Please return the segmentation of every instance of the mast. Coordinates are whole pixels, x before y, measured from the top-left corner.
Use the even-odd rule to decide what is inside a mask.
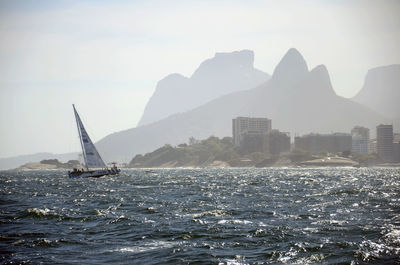
[[[82,135],[81,130],[79,124],[80,126],[79,122],[80,124],[80,119],[78,114],[75,108],[74,104],[72,104],[73,106],[75,116],[78,130],[79,137],[81,145],[83,155],[85,164],[87,170],[89,170],[88,167],[86,156],[84,145],[82,139]]]

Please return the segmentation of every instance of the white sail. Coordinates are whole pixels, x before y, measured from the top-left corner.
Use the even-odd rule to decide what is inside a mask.
[[[82,147],[84,160],[86,165],[86,168],[106,168],[106,166],[104,162],[100,156],[95,146],[92,142],[86,131],[80,118],[76,110],[74,104],[73,106],[76,120],[81,143]]]

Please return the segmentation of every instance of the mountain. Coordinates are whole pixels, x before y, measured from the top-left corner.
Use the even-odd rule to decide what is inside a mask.
[[[248,90],[235,92],[222,96],[192,110],[186,112],[173,115],[154,123],[112,134],[99,141],[97,145],[107,159],[128,161],[136,154],[149,152],[167,143],[173,145],[185,142],[191,137],[199,139],[205,139],[212,135],[219,137],[231,136],[232,118],[239,116],[268,117],[272,120],[272,126],[282,131],[301,134],[313,132],[323,133],[338,132],[349,132],[356,124],[374,129],[377,124],[388,121],[382,116],[360,104],[336,95],[331,85],[329,74],[325,66],[321,65],[309,71],[306,62],[300,53],[294,49],[290,49],[277,66],[270,80],[254,88]]]
[[[359,92],[353,99],[353,100],[370,108],[394,121],[400,122],[400,101],[399,103],[400,95],[400,64],[379,67],[369,70],[366,76],[363,88]]]
[[[216,53],[214,57],[203,62],[189,79],[179,74],[172,74],[159,81],[155,91],[146,106],[143,114],[138,124],[140,126],[160,120],[173,114],[187,111],[206,103],[220,96],[236,91],[248,89],[256,86],[268,80],[269,75],[254,68],[254,51],[246,50],[229,53]]]
[[[37,154],[24,155],[6,158],[0,158],[0,170],[14,169],[24,164],[32,162],[38,162],[45,159],[57,159],[61,161],[66,162],[69,160],[73,160],[78,159],[78,153],[55,154],[49,153],[35,153]]]

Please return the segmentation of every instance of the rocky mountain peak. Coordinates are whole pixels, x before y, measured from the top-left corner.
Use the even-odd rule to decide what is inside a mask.
[[[371,69],[367,73],[363,87],[352,100],[365,105],[383,115],[391,119],[394,123],[400,121],[400,106],[399,102],[400,94],[400,64],[395,64],[393,65],[383,66]]]
[[[165,86],[167,87],[171,84],[176,84],[189,79],[184,76],[178,73],[172,73],[174,74],[170,74],[162,79],[157,83],[157,85],[156,89],[161,89]]]
[[[189,79],[179,74],[172,74],[159,81],[155,91],[146,106],[142,117],[138,125],[149,124],[167,117],[173,114],[180,113],[190,110],[208,102],[209,101],[232,92],[249,89],[255,87],[268,80],[270,76],[263,72],[254,68],[254,52],[249,50],[243,50],[226,53],[216,53],[215,56],[202,62],[198,68]]]
[[[329,73],[325,65],[318,65],[318,66],[311,70],[308,79],[313,85],[313,91],[310,93],[315,93],[315,95],[333,95],[337,94],[333,90],[330,78]]]
[[[308,72],[308,67],[306,62],[301,54],[295,49],[291,48],[283,57],[279,63],[276,67],[273,74],[272,78],[280,82],[286,82],[291,84],[302,79]]]
[[[194,79],[198,78],[202,78],[206,75],[217,75],[223,71],[227,70],[231,71],[234,69],[246,68],[253,69],[254,57],[254,52],[250,50],[240,50],[242,51],[237,51],[226,53],[216,53],[214,57],[206,60],[200,64],[199,68],[193,73],[192,78]]]

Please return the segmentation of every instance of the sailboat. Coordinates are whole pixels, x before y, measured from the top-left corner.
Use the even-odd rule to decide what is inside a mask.
[[[85,129],[73,103],[73,108],[78,130],[84,160],[86,171],[85,169],[79,170],[75,168],[71,171],[68,172],[70,177],[74,178],[79,177],[83,178],[88,177],[94,177],[96,178],[107,175],[116,175],[120,173],[120,168],[119,170],[113,162],[113,167],[108,168],[102,159],[96,148]]]

